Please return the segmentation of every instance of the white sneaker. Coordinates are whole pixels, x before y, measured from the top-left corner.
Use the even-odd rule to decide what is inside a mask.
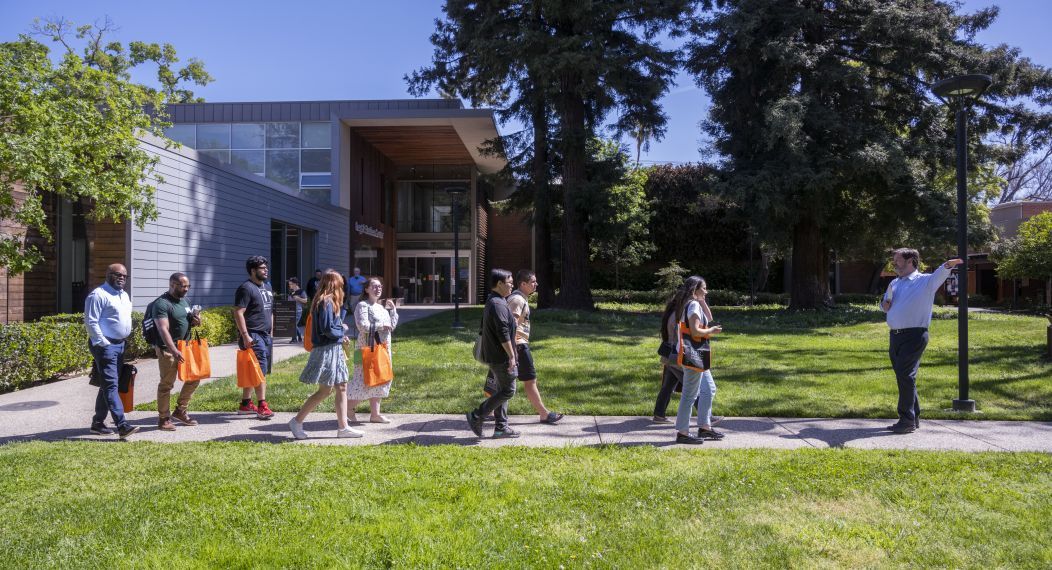
[[[353,428],[348,427],[343,429],[339,429],[337,432],[337,438],[360,438],[364,436],[364,432],[357,430]]]
[[[288,424],[294,438],[300,440],[308,439],[308,436],[304,430],[302,422],[299,422],[294,418],[289,421]]]

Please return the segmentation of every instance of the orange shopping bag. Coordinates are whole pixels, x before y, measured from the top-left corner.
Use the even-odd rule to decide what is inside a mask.
[[[393,380],[392,362],[389,350],[386,344],[380,343],[376,343],[372,346],[366,346],[361,349],[363,376],[363,382],[366,387],[372,387],[379,386]]]
[[[303,338],[303,345],[306,351],[311,351],[313,347],[312,338],[312,314],[309,312],[305,322],[305,330]]]
[[[178,365],[178,376],[184,382],[193,382],[211,377],[210,359],[207,339],[201,339],[199,333],[195,333],[195,338],[189,342],[181,340],[177,342],[177,347],[184,357],[184,361]]]
[[[257,358],[253,350],[250,348],[243,350],[238,350],[237,355],[237,386],[240,388],[253,388],[263,383],[265,377],[258,362]]]

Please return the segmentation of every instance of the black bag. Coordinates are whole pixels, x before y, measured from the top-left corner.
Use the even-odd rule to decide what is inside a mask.
[[[145,310],[141,326],[143,336],[146,342],[151,346],[161,346],[161,339],[154,320],[153,315],[156,299],[148,304]]]
[[[673,346],[670,342],[662,341],[659,346],[657,350],[657,354],[661,357],[667,359],[671,355],[673,350]]]
[[[121,363],[120,372],[118,380],[118,392],[123,393],[129,392],[129,389],[134,386],[135,379],[137,375],[137,367],[133,365]]]
[[[693,339],[685,313],[684,318],[679,324],[679,351],[676,362],[681,368],[703,371],[711,369],[711,351],[709,338]]]

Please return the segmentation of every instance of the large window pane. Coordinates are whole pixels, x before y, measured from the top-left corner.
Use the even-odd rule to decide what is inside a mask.
[[[331,127],[329,123],[302,123],[302,134],[303,148],[331,148]]]
[[[265,164],[264,151],[260,150],[233,150],[231,153],[231,164],[234,166],[246,171],[262,176],[265,172],[264,168]]]
[[[300,123],[296,122],[285,122],[281,123],[266,123],[266,146],[268,149],[277,148],[298,148],[300,139],[299,132]]]
[[[301,197],[311,202],[323,205],[331,205],[331,188],[327,187],[321,188],[303,188],[301,191]]]
[[[166,137],[187,147],[192,148],[197,148],[196,137],[196,126],[193,124],[177,124],[166,128],[164,132]]]
[[[218,161],[222,164],[230,164],[230,150],[200,150],[199,152],[202,156],[206,156],[214,159]]]
[[[301,168],[302,172],[331,172],[331,151],[327,149],[323,150],[303,150]]]
[[[264,149],[265,129],[263,123],[244,123],[231,125],[231,149]]]
[[[290,188],[298,189],[299,183],[299,152],[294,150],[270,151],[266,151],[266,177],[269,179],[284,185]]]
[[[197,149],[230,149],[230,124],[199,124],[197,127]]]
[[[327,187],[331,186],[331,173],[326,173],[324,174],[302,174],[300,184],[301,188],[312,187]]]

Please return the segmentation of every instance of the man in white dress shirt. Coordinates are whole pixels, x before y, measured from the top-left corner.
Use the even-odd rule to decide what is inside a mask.
[[[931,320],[935,294],[951,272],[962,260],[952,259],[939,266],[932,274],[919,273],[919,254],[916,249],[901,248],[894,250],[893,267],[898,277],[891,282],[881,302],[881,308],[887,315],[887,323],[890,330],[889,355],[896,377],[899,395],[897,409],[899,421],[888,427],[892,432],[902,434],[910,433],[919,428],[919,416],[920,410],[916,384],[916,377],[922,356],[929,339],[928,330]]]
[[[111,264],[107,270],[106,282],[91,292],[85,302],[84,320],[94,361],[94,366],[101,383],[96,399],[95,410],[89,431],[101,435],[106,435],[114,433],[104,423],[107,412],[111,415],[120,438],[124,439],[140,429],[136,426],[131,426],[125,418],[123,406],[118,393],[118,381],[127,339],[131,335],[132,323],[131,317],[132,305],[130,297],[124,289],[128,275],[127,269],[122,264]]]

